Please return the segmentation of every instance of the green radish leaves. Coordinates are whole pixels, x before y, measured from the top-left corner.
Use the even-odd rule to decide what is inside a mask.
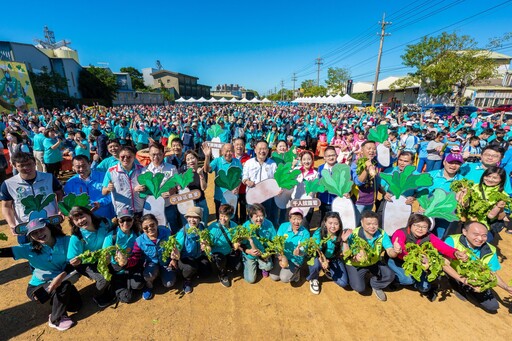
[[[177,185],[181,187],[182,189],[188,186],[193,180],[194,176],[192,168],[189,168],[185,173],[181,174],[176,174],[172,177],[171,178],[172,181],[174,181],[174,185],[169,188],[169,189]]]
[[[290,190],[291,189],[298,184],[297,178],[302,172],[298,169],[292,170],[292,163],[285,163],[287,164],[282,164],[277,167],[274,177],[279,187],[281,188]]]
[[[306,194],[310,195],[313,193],[321,193],[325,192],[325,190],[324,186],[320,183],[320,179],[315,179],[311,180],[305,180],[304,182],[305,186],[305,190]]]
[[[428,193],[417,198],[420,205],[425,210],[424,215],[431,218],[441,218],[451,222],[459,219],[454,212],[457,206],[457,202],[455,198],[455,193],[448,193],[441,189],[436,189],[431,197],[428,197]]]
[[[429,173],[413,174],[416,168],[412,165],[408,165],[402,172],[396,171],[391,174],[387,174],[383,173],[380,174],[381,178],[389,184],[389,190],[397,199],[405,192],[409,190],[416,189],[420,187],[427,187],[433,185],[433,180]]]
[[[276,163],[278,165],[289,163],[293,162],[296,156],[295,148],[290,149],[290,150],[283,154],[278,154],[280,153],[274,152],[272,154],[272,158]]]
[[[332,174],[327,169],[323,169],[321,174],[322,176],[320,179],[320,185],[324,187],[325,191],[338,196],[341,197],[350,191],[353,185],[351,178],[350,167],[345,164],[337,164],[332,167]]]
[[[32,212],[37,212],[41,211],[52,202],[55,200],[56,194],[52,193],[45,197],[44,194],[39,194],[35,196],[31,195],[20,200],[24,207],[24,213],[29,214]]]
[[[223,170],[220,170],[215,180],[215,185],[222,188],[225,188],[231,191],[238,187],[241,181],[242,169],[238,167],[230,167],[227,172]]]
[[[373,129],[370,129],[368,135],[368,140],[380,143],[387,141],[388,137],[388,129],[387,125],[380,125]]]
[[[208,135],[212,137],[212,138],[219,137],[224,131],[220,125],[216,124],[212,126],[207,130]]]
[[[192,169],[188,169],[185,173],[181,174],[176,174],[167,180],[162,184],[162,182],[165,176],[163,173],[157,173],[153,175],[150,171],[143,174],[139,175],[138,180],[139,184],[145,186],[146,190],[140,193],[140,198],[145,198],[150,195],[154,196],[156,198],[160,197],[163,193],[167,192],[172,188],[178,185],[182,188],[184,188],[190,184],[193,180],[194,175]]]
[[[82,193],[78,195],[74,194],[75,193],[70,193],[63,198],[63,201],[58,203],[59,208],[63,215],[68,216],[71,209],[76,206],[82,207],[86,207],[90,209],[91,209],[91,206],[89,205],[90,201],[90,196],[86,193]]]

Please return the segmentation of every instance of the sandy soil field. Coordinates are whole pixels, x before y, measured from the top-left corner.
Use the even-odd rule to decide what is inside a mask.
[[[30,273],[28,263],[0,257],[0,340],[89,340],[93,339],[102,340],[232,340],[246,338],[257,340],[295,339],[308,340],[373,340],[379,338],[385,340],[473,340],[481,339],[511,340],[512,298],[498,287],[496,290],[502,305],[497,315],[490,315],[468,302],[460,301],[449,288],[446,281],[442,281],[442,291],[435,302],[430,302],[415,291],[404,289],[388,293],[388,302],[379,302],[369,289],[365,296],[339,287],[323,278],[321,295],[313,295],[309,289],[309,283],[304,280],[307,270],[302,271],[302,280],[295,285],[273,282],[268,278],[259,278],[256,284],[247,284],[240,275],[236,275],[231,288],[225,288],[213,277],[196,285],[192,294],[183,296],[181,279],[170,291],[158,284],[154,299],[150,301],[138,300],[132,304],[121,304],[115,309],[111,307],[100,310],[92,300],[93,283],[84,277],[76,284],[84,300],[84,307],[71,317],[79,323],[64,333],[48,327],[49,304],[43,305],[29,301],[25,293]],[[501,275],[507,282],[512,278],[512,259],[512,235],[502,234],[499,243],[502,265]],[[213,187],[208,190],[210,212],[214,212]],[[5,221],[2,216],[0,231],[10,235]],[[15,238],[9,237],[9,241],[0,243],[1,247],[15,244]],[[315,212],[314,226],[318,226],[318,218]]]

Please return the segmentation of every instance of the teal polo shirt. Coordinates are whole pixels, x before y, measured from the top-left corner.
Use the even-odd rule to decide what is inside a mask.
[[[227,162],[223,156],[214,159],[210,165],[210,173],[215,172],[217,177],[220,170],[227,172],[230,167],[237,167],[243,169],[242,165],[240,161],[234,157],[231,162]],[[224,198],[223,193],[227,191],[227,189],[219,187],[215,184],[214,198],[215,200],[223,202]]]
[[[304,226],[300,226],[297,232],[298,233],[294,233],[290,222],[284,222],[279,228],[277,232],[277,236],[287,236],[285,243],[285,249],[284,253],[288,260],[292,262],[298,266],[302,265],[305,257],[301,255],[297,256],[293,255],[293,251],[296,249],[299,244],[305,244],[306,240],[310,238],[310,234],[308,230]]]

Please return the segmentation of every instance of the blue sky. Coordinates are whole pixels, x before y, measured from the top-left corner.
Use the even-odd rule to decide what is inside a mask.
[[[378,47],[378,24],[384,11],[392,23],[386,31],[392,34],[385,39],[381,78],[392,75],[403,75],[408,71],[402,67],[400,58],[406,43],[449,26],[445,31],[471,35],[483,46],[492,38],[512,31],[510,23],[512,0],[412,0],[322,1],[194,1],[103,1],[91,0],[86,2],[64,1],[45,2],[29,0],[23,2],[23,8],[0,31],[0,40],[32,43],[34,38],[43,38],[43,25],[54,31],[57,40],[66,39],[73,41],[70,47],[78,51],[81,64],[86,65],[107,62],[112,70],[117,71],[124,66],[133,66],[137,68],[154,67],[156,60],[160,60],[164,68],[199,77],[199,83],[213,86],[225,83],[237,83],[265,94],[284,80],[285,87],[292,88],[291,76],[297,71],[297,88],[304,79],[316,79],[315,57],[325,57],[320,76],[321,83],[325,82],[328,66],[348,68],[356,81],[373,81]],[[498,51],[512,56],[512,47]]]

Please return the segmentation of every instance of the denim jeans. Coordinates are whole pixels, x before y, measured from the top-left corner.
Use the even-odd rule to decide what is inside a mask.
[[[244,253],[243,259],[244,267],[244,271],[243,275],[246,282],[251,283],[249,284],[255,283],[257,275],[257,270],[258,266],[261,270],[271,271],[273,267],[272,258],[269,258],[265,261],[259,258],[255,259],[249,259]]]
[[[431,289],[431,285],[427,279],[427,272],[423,271],[420,278],[420,281],[416,281],[412,276],[405,274],[405,270],[400,266],[396,263],[395,259],[390,258],[388,261],[388,265],[395,273],[396,277],[401,285],[407,286],[412,285],[419,291],[423,293],[427,292]]]
[[[340,259],[332,259],[329,263],[329,267],[328,271],[329,271],[333,280],[338,286],[343,287],[348,287],[348,275],[346,270],[345,265]],[[314,279],[318,279],[320,270],[322,269],[322,267],[318,257],[316,257],[312,266],[309,266],[309,274],[307,278],[308,281]]]

